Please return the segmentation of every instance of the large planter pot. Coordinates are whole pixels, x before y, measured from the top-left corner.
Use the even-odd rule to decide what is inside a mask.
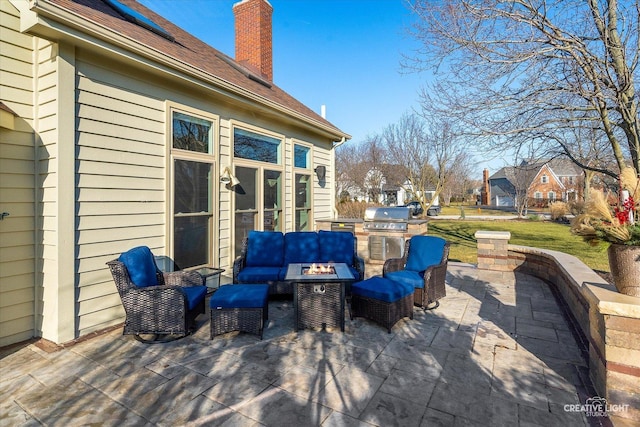
[[[608,249],[608,255],[611,272],[616,288],[620,293],[633,296],[640,297],[640,246],[635,246],[616,244],[611,244]]]

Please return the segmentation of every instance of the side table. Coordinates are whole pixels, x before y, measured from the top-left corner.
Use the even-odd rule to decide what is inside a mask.
[[[193,270],[200,274],[204,278],[208,296],[212,294],[219,288],[220,284],[220,274],[226,270],[224,269],[209,267],[203,267]]]

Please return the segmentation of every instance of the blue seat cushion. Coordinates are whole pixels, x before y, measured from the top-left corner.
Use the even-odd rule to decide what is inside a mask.
[[[124,264],[133,283],[138,287],[157,286],[159,283],[156,275],[157,269],[154,257],[149,248],[145,246],[139,246],[121,254],[118,260]]]
[[[246,266],[279,267],[283,265],[284,253],[284,234],[278,231],[259,231],[251,230],[248,236],[248,244],[246,258]]]
[[[318,234],[315,232],[290,232],[285,234],[284,238],[285,242],[284,260],[284,264],[311,262],[317,262],[319,259],[319,251]]]
[[[397,282],[381,277],[372,277],[372,278],[352,284],[351,289],[352,295],[356,295],[390,303],[395,302],[413,293],[414,291],[414,286],[401,282]]]
[[[267,305],[269,290],[269,285],[265,284],[234,284],[221,286],[213,295],[210,300],[210,309],[236,308],[265,308]]]
[[[187,303],[189,311],[190,310],[194,309],[205,297],[207,290],[207,286],[187,286],[181,288],[185,292],[187,299]]]
[[[405,268],[408,270],[418,271],[419,272],[424,271],[431,266],[440,264],[443,254],[443,252],[446,241],[440,237],[430,236],[413,236],[410,241],[409,252]]]
[[[424,288],[424,272],[420,272],[409,270],[401,270],[397,271],[386,273],[384,277],[395,282],[401,283],[405,284],[410,285],[415,288]]]
[[[318,232],[319,252],[319,261],[324,263],[328,262],[345,263],[352,266],[354,257],[354,237],[352,233],[348,232],[328,231],[322,230]]]
[[[254,267],[246,267],[239,272],[238,275],[237,280],[242,283],[256,283],[263,282],[276,281],[280,279],[280,273],[281,267],[262,267],[256,266]]]

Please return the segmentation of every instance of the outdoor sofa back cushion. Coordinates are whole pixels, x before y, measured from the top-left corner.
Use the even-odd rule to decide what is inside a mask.
[[[156,274],[157,270],[154,257],[149,248],[145,246],[139,246],[121,254],[118,260],[124,264],[128,272],[132,282],[138,287],[157,286],[158,282]]]
[[[318,261],[325,263],[326,262],[346,263],[348,265],[352,265],[354,257],[354,237],[352,233],[348,232],[331,231],[319,230],[318,235],[320,257]]]
[[[283,233],[278,231],[259,231],[251,230],[248,236],[248,245],[246,257],[246,266],[279,267],[283,265],[284,241]]]
[[[433,265],[437,265],[441,262],[446,241],[440,237],[430,236],[413,236],[410,241],[409,253],[407,259],[405,269],[420,272],[424,271],[429,267]]]
[[[319,262],[319,251],[318,234],[315,232],[290,232],[285,234],[285,253],[284,260],[285,264],[296,263]]]

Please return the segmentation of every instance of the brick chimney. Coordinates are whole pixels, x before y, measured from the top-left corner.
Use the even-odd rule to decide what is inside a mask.
[[[269,81],[273,81],[272,38],[272,16],[273,8],[267,0],[243,0],[233,5],[233,10],[235,18],[235,59],[244,66],[255,71],[262,77]]]
[[[489,205],[490,201],[490,197],[489,174],[489,170],[484,168],[483,173],[483,184],[481,192],[481,204],[484,205]]]

